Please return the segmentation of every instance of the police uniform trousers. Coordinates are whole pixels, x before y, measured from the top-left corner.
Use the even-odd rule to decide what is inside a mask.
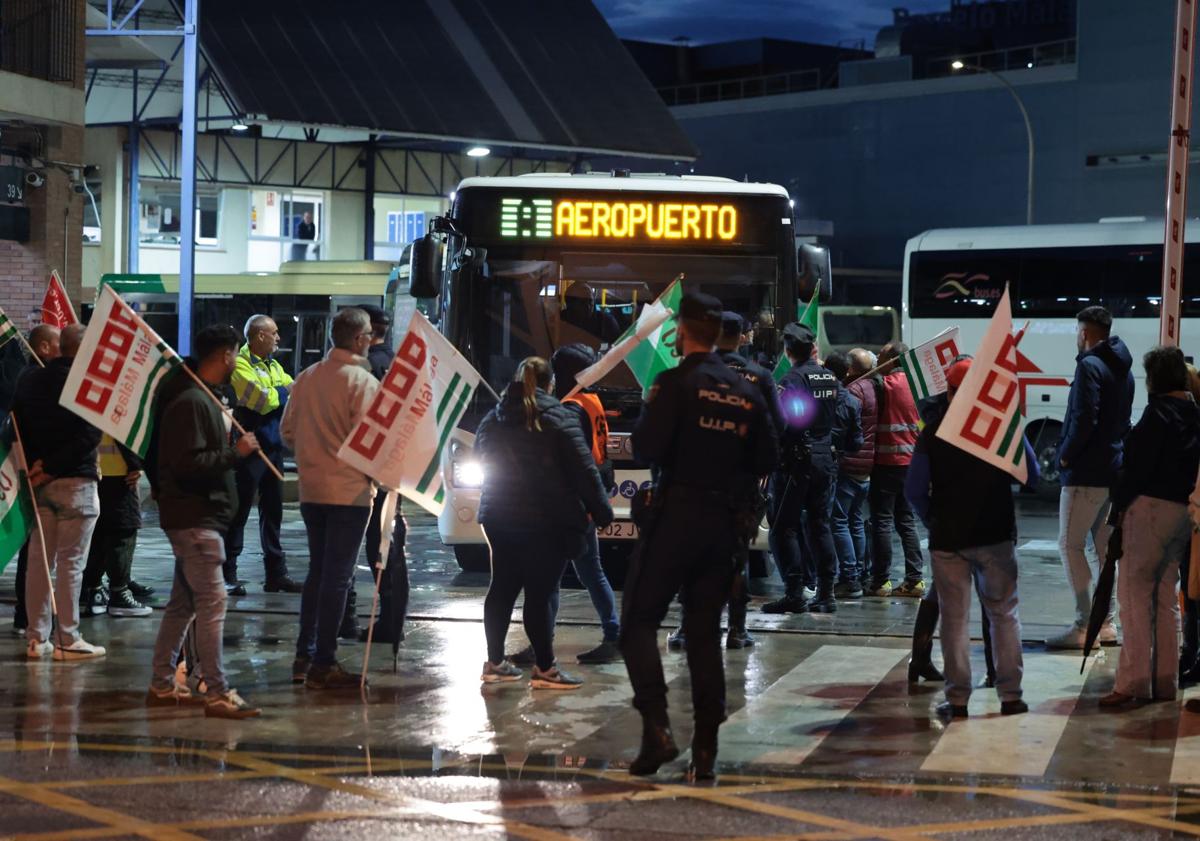
[[[720,616],[734,577],[734,559],[737,549],[733,512],[728,503],[712,492],[675,485],[664,492],[663,506],[638,550],[625,584],[621,624],[620,644],[634,693],[634,706],[647,718],[666,716],[667,691],[657,638],[658,630],[677,592],[685,606],[683,630],[687,640],[686,653],[691,679],[694,715],[697,726],[718,726],[725,718],[725,679],[720,637]]]
[[[259,456],[240,460],[236,468],[235,479],[238,501],[238,508],[225,539],[225,561],[223,567],[225,581],[230,584],[237,580],[238,572],[237,560],[244,547],[244,531],[257,491],[260,541],[267,583],[274,582],[289,575],[280,539],[283,514],[282,482],[271,473]],[[279,453],[269,453],[272,462],[282,473],[282,459]]]
[[[772,504],[774,508],[770,533],[770,545],[784,583],[787,596],[801,599],[809,567],[814,573],[821,596],[831,596],[837,573],[837,556],[832,534],[830,505],[837,469],[830,454],[814,452],[811,462],[804,472],[791,476],[779,472],[772,476]]]

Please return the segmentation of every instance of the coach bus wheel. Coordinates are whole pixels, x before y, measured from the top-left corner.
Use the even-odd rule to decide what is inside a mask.
[[[490,559],[488,547],[483,544],[461,544],[453,546],[456,559],[461,569],[465,572],[479,572],[486,573],[490,572]]]
[[[1061,422],[1042,420],[1029,425],[1026,434],[1036,457],[1041,475],[1037,490],[1038,495],[1047,498],[1057,498],[1060,490],[1060,476],[1057,455],[1057,449],[1061,432]]]

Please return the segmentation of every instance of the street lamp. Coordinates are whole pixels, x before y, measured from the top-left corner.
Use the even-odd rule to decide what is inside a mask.
[[[1027,201],[1026,224],[1033,225],[1035,147],[1032,125],[1026,108],[1020,96],[1012,84],[1001,75],[985,67],[969,64],[961,60],[956,60],[951,63],[951,68],[955,71],[966,69],[989,74],[1002,84],[1012,96],[1019,110],[1024,121],[1027,136],[1028,148]]]

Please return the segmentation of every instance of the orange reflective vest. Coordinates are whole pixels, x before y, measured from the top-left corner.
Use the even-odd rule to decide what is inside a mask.
[[[883,398],[879,407],[875,441],[875,465],[906,466],[911,462],[919,432],[919,418],[905,374],[900,370],[883,377]]]
[[[580,392],[572,396],[565,398],[563,402],[576,404],[583,408],[589,418],[592,434],[591,448],[593,457],[598,466],[604,463],[607,459],[608,424],[603,406],[597,395],[584,392]]]

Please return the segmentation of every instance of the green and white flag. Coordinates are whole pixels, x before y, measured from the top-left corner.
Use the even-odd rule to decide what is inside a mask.
[[[674,316],[678,312],[683,294],[682,279],[680,275],[659,296],[651,306],[669,311],[670,317],[664,319],[641,341],[635,343],[629,348],[624,360],[643,389],[643,396],[647,395],[656,378],[661,372],[677,366],[681,360],[675,348],[676,326]],[[614,346],[614,350],[631,334],[628,330]],[[636,323],[630,330],[637,330]]]
[[[168,374],[183,363],[180,358],[111,287],[106,285],[101,289],[75,361],[72,365],[59,403],[144,458],[151,436],[155,401]]]
[[[816,289],[807,307],[798,301],[797,306],[797,323],[802,324],[810,328],[818,342],[820,334],[819,307],[819,289]],[[780,355],[772,374],[774,381],[778,383],[791,370],[792,366],[786,354],[781,346]]]
[[[483,378],[474,369],[420,312],[416,312],[371,405],[340,447],[337,457],[378,481],[384,488],[396,490],[435,515],[440,515],[445,505],[445,487],[440,463],[449,438]]]
[[[9,427],[5,434],[0,436],[0,572],[1,574],[11,559],[17,555],[35,527],[35,513],[28,482],[25,475],[27,471],[23,454]]]
[[[9,342],[18,338],[19,332],[16,326],[0,307],[0,348]]]
[[[957,343],[959,327],[950,327],[932,339],[913,348],[899,358],[899,363],[907,378],[915,403],[930,397],[944,393],[947,389],[946,372],[959,354]]]
[[[675,316],[679,295],[679,285],[677,279],[654,301],[643,307],[635,323],[621,335],[608,351],[595,363],[576,375],[576,386],[571,393],[593,386],[623,361],[628,363],[646,391],[658,372],[672,365],[661,366],[660,361],[670,362],[669,347],[667,356],[654,352],[651,342],[664,343],[663,329],[673,330],[673,326],[666,323]],[[668,298],[675,298],[675,309],[666,302]],[[639,356],[635,362],[628,361],[636,352]],[[652,377],[648,382],[643,380],[643,375]]]

